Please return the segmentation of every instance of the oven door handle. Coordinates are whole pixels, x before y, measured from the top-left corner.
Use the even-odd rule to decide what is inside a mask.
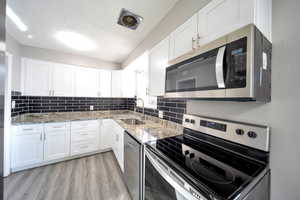
[[[224,75],[223,67],[224,59],[225,54],[226,46],[222,46],[224,47],[219,48],[216,60],[215,71],[216,69],[216,77],[218,88],[225,88]]]
[[[193,196],[188,190],[193,188],[190,185],[183,180],[177,180],[175,180],[180,178],[173,178],[172,175],[174,172],[172,173],[172,170],[170,174],[170,170],[169,168],[168,170],[166,165],[162,166],[157,160],[161,160],[152,156],[150,152],[146,149],[145,152],[146,155],[152,165],[167,182],[178,192],[187,199],[190,200],[207,200],[206,198],[198,193],[197,192],[198,197]],[[185,186],[182,186],[180,185],[179,181]],[[194,188],[193,191],[196,191]]]

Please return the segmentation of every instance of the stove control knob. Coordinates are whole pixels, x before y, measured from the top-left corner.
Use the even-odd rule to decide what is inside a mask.
[[[257,133],[253,132],[254,131],[250,131],[246,134],[248,134],[248,137],[253,138],[253,139],[257,137]]]
[[[187,118],[186,117],[185,122],[189,123],[190,121],[191,120]]]
[[[188,155],[190,153],[187,149],[184,153],[186,155]]]
[[[244,130],[242,129],[236,129],[236,131],[235,131],[237,135],[244,135]]]
[[[192,119],[189,121],[193,124],[195,124],[195,120],[193,119]]]
[[[194,158],[195,156],[194,152],[193,154],[192,152],[190,155],[190,158]]]

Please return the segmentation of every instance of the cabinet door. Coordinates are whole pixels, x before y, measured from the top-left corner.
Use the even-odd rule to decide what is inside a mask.
[[[119,135],[118,150],[118,155],[119,153],[118,161],[121,169],[124,173],[124,130],[123,129],[120,133],[119,131]]]
[[[241,27],[250,23],[253,23],[253,0],[246,0],[248,1],[240,0],[216,0],[212,1],[198,12],[198,30],[200,38],[199,43],[200,46],[212,41]]]
[[[161,42],[150,51],[149,58],[149,95],[154,96],[160,96],[164,95],[165,89],[165,72],[167,65],[168,67],[169,47],[169,38],[167,38]]]
[[[193,48],[196,45],[194,41],[196,41],[197,37],[197,14],[194,15],[194,16],[190,18],[190,19],[180,26],[172,33],[171,32],[170,47],[170,59],[174,59],[180,56],[193,50]]]
[[[136,96],[136,73],[133,71],[125,69],[125,70],[122,71],[122,95],[123,97],[134,98],[132,97]]]
[[[104,119],[106,120],[101,120],[100,125],[100,148],[103,150],[107,149],[112,148],[114,140],[114,136],[112,126],[112,120],[110,119]]]
[[[12,151],[12,168],[20,168],[43,162],[43,135],[42,129],[40,130],[35,130],[32,128],[25,128],[24,132],[22,127],[17,127],[19,128],[13,128],[13,132]]]
[[[119,140],[119,136],[118,132],[116,132],[115,128],[113,131],[113,141],[112,148],[115,155],[118,161],[119,156],[118,147]]]
[[[23,93],[24,95],[39,96],[49,96],[50,94],[50,78],[52,66],[50,63],[36,60],[27,59],[23,59],[22,66],[22,74],[23,80],[22,87]]]
[[[75,86],[76,96],[81,97],[98,97],[99,95],[99,75],[97,70],[85,68],[77,68],[75,74]]]
[[[112,89],[111,87],[112,83],[112,75],[111,71],[105,70],[100,70],[99,74],[100,80],[99,79],[100,84],[99,85],[100,89],[99,94],[100,97],[111,97],[111,93]]]
[[[58,96],[74,96],[74,80],[73,82],[74,74],[74,68],[70,66],[66,65],[59,64],[55,64],[53,68],[52,75],[52,86],[53,94],[51,95]]]
[[[114,138],[113,150],[117,159],[119,165],[122,171],[124,171],[124,129],[122,127],[121,128],[117,122],[113,121],[113,126]]]
[[[111,79],[112,86],[112,90],[111,88],[112,93],[112,97],[122,97],[122,71],[120,70],[113,70],[112,73],[112,81]]]
[[[70,129],[66,127],[66,123],[53,123],[55,124],[51,124],[45,125],[45,130],[44,141],[45,141],[44,148],[45,156],[45,161],[49,161],[57,159],[66,157],[70,155]]]

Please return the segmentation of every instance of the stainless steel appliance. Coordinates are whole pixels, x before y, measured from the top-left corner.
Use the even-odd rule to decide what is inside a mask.
[[[5,60],[5,37],[6,31],[5,27],[6,11],[6,1],[4,0],[0,0],[0,199],[3,199],[3,169],[4,149],[4,106],[5,86],[6,71]]]
[[[141,161],[142,158],[141,149],[142,148],[140,143],[132,137],[129,133],[125,131],[124,138],[124,179],[126,183],[129,192],[132,198],[132,200],[140,200],[141,196],[141,180],[142,176]]]
[[[255,200],[269,200],[269,181],[270,177],[269,160],[269,128],[265,126],[255,125],[211,118],[189,115],[185,115],[183,124],[184,128],[182,135],[148,142],[145,149],[145,175],[144,200]]]
[[[248,25],[202,47],[196,52],[188,58],[181,58],[174,64],[166,69],[165,97],[178,97],[204,99],[226,99],[228,100],[259,101],[267,102],[271,100],[271,57],[272,45],[254,25]]]

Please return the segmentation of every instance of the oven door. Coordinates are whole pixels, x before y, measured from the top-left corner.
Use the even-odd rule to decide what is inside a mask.
[[[145,176],[144,199],[147,200],[208,200],[200,194],[194,189],[185,181],[180,177],[171,169],[160,159],[153,153],[146,149],[145,152]]]
[[[166,89],[165,87],[167,97],[190,97],[195,98],[218,97],[225,97],[225,82],[227,66],[226,65],[226,46],[218,48],[192,58],[186,61],[171,66],[166,69]]]

